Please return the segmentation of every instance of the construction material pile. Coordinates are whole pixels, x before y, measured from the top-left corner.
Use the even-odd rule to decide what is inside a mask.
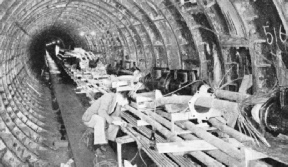
[[[165,96],[158,90],[151,92],[147,92],[143,83],[140,82],[143,75],[137,70],[130,75],[124,75],[120,76],[112,75],[108,75],[104,72],[105,64],[97,64],[96,69],[90,69],[86,66],[80,69],[75,68],[75,66],[64,63],[63,67],[69,76],[74,80],[77,85],[77,93],[84,93],[93,100],[93,93],[98,92],[106,93],[113,90],[118,91],[131,91],[129,93],[131,100],[130,104],[125,106],[126,110],[122,115],[122,119],[128,123],[128,126],[121,129],[128,134],[126,140],[118,139],[118,149],[121,149],[121,144],[136,141],[139,147],[145,151],[159,166],[185,166],[189,165],[223,166],[239,166],[268,165],[260,159],[271,157],[281,162],[288,163],[284,160],[260,151],[259,146],[263,146],[261,142],[269,146],[265,139],[262,140],[257,137],[247,134],[242,133],[234,129],[235,125],[241,114],[239,111],[239,102],[232,98],[241,99],[248,94],[235,93],[231,97],[231,93],[224,90],[219,90],[211,92],[211,88],[206,84],[200,85],[196,93],[192,96],[183,96],[179,95]],[[197,163],[192,160],[196,158],[198,161]],[[79,55],[87,55],[84,53],[79,53]],[[118,157],[122,153],[118,151]],[[120,157],[117,161],[122,161]],[[193,159],[188,158],[192,155]],[[257,108],[253,110],[257,111]]]

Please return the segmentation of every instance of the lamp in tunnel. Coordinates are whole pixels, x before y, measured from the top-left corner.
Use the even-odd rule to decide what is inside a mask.
[[[89,33],[91,34],[89,35],[95,36],[97,34],[95,33],[97,32],[93,31]]]
[[[81,31],[79,35],[82,36],[86,35],[85,34],[85,32]]]

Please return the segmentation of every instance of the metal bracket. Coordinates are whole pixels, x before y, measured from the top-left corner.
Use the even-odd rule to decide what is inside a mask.
[[[198,98],[201,97],[209,97],[213,96],[213,94],[207,93],[198,93],[200,92],[196,93],[188,103],[189,107],[191,114],[190,112],[191,118],[189,119],[197,119],[197,120],[198,123],[202,123],[203,120],[207,120],[213,117],[220,117],[222,114],[223,113],[219,110],[212,108],[211,107],[208,111],[200,112],[195,109],[195,104]]]
[[[220,117],[222,114],[223,113],[219,110],[212,108],[205,112],[198,112],[195,108],[195,104],[198,98],[201,97],[214,97],[214,95],[210,93],[207,93],[207,92],[210,87],[203,87],[199,89],[199,90],[191,99],[188,103],[190,111],[191,112],[179,113],[175,113],[171,114],[171,131],[174,133],[180,134],[181,133],[187,133],[186,131],[180,132],[175,132],[175,123],[176,121],[187,120],[196,119],[200,126],[205,125],[205,123],[203,123],[203,120],[208,120],[209,118],[216,117]],[[208,127],[205,127],[206,130],[214,130]]]

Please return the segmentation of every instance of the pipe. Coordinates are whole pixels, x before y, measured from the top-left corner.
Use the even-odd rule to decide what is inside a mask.
[[[241,142],[253,141],[254,139],[248,136],[243,134],[236,130],[224,124],[217,119],[215,118],[211,118],[208,120],[212,125],[213,126],[225,133]]]
[[[213,145],[222,151],[239,161],[243,161],[245,158],[244,154],[236,148],[231,145],[232,144],[227,143],[220,139],[209,133],[203,129],[198,127],[194,124],[191,122],[187,121],[183,123],[184,127],[191,131],[193,133],[200,138],[201,138],[209,143]]]
[[[154,108],[156,105],[156,107],[168,104],[188,104],[189,100],[190,101],[193,96],[170,96],[166,97],[160,98],[152,102],[150,102],[146,104],[148,108]]]
[[[225,90],[217,89],[219,90],[214,90],[214,93],[216,97],[223,99],[231,100],[233,101],[240,102],[244,100],[245,99],[249,98],[251,95],[243,93],[228,91],[229,90]]]

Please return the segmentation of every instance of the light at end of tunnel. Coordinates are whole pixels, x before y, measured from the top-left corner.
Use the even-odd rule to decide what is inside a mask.
[[[97,35],[96,34],[95,30],[94,32],[93,30],[90,34],[93,36]]]
[[[81,31],[80,34],[80,36],[84,36],[85,34],[85,32]]]

